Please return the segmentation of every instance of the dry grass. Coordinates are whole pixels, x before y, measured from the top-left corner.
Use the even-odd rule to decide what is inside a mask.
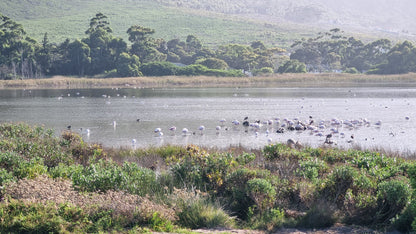
[[[71,181],[62,179],[52,179],[45,176],[40,176],[34,179],[24,179],[10,185],[5,188],[4,193],[6,199],[10,198],[29,203],[33,203],[50,204],[51,202],[57,204],[69,203],[85,210],[90,213],[96,211],[96,209],[112,210],[114,216],[121,216],[130,219],[134,219],[133,214],[138,213],[141,219],[151,219],[153,213],[158,212],[162,217],[172,221],[177,219],[175,211],[162,204],[157,204],[146,197],[140,197],[136,195],[129,194],[119,191],[108,191],[105,193],[80,193],[73,189]]]
[[[276,74],[268,76],[258,77],[216,77],[198,76],[194,77],[186,76],[143,77],[111,78],[82,78],[55,76],[51,78],[39,79],[15,80],[0,80],[0,89],[41,89],[54,88],[58,89],[75,88],[113,88],[117,87],[142,88],[171,87],[257,87],[272,86],[276,87],[323,86],[343,86],[360,85],[411,84],[416,85],[416,74],[412,73],[408,74],[394,75],[363,75],[326,73],[324,74]]]

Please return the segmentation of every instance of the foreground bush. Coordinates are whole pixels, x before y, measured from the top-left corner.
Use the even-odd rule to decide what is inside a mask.
[[[0,232],[110,232],[139,232],[146,231],[173,232],[179,228],[249,227],[273,232],[284,226],[314,228],[330,227],[336,223],[348,225],[363,225],[383,231],[395,228],[404,232],[416,231],[415,189],[416,185],[416,164],[414,160],[391,157],[378,152],[329,148],[293,148],[283,144],[271,144],[255,154],[242,149],[208,151],[193,145],[184,147],[176,146],[133,150],[127,149],[106,149],[98,145],[87,145],[79,135],[66,130],[60,137],[53,136],[51,131],[22,124],[8,124],[0,124]]]

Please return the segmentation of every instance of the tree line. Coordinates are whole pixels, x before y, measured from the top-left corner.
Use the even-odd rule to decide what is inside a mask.
[[[47,32],[40,43],[27,35],[22,25],[5,16],[0,14],[0,79],[16,79],[35,78],[55,75],[117,77],[143,76],[186,75],[231,76],[237,76],[279,73],[328,72],[339,71],[355,73],[362,72],[384,74],[416,72],[416,49],[412,43],[407,41],[392,46],[392,42],[386,39],[382,39],[366,44],[352,37],[346,38],[340,29],[333,29],[325,33],[319,33],[318,37],[296,41],[291,47],[291,52],[289,57],[285,50],[276,47],[268,48],[260,41],[253,42],[249,45],[233,44],[222,45],[215,49],[205,47],[195,35],[188,35],[185,41],[174,39],[167,41],[161,38],[153,38],[154,29],[136,25],[131,26],[126,32],[128,36],[128,42],[118,37],[113,36],[108,17],[101,13],[97,13],[91,20],[83,38],[72,41],[68,39],[58,44],[49,42]]]

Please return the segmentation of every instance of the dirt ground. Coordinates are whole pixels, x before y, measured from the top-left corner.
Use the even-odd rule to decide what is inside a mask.
[[[351,226],[335,225],[334,227],[323,229],[302,229],[286,228],[280,229],[270,233],[283,234],[351,234],[380,234],[385,232],[376,231],[363,227]],[[193,231],[197,233],[210,233],[219,234],[224,233],[224,234],[228,233],[233,234],[265,234],[268,232],[250,230],[232,229],[198,229]],[[387,232],[390,234],[398,234],[401,232]]]

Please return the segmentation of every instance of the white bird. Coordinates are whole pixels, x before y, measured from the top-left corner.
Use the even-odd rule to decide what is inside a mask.
[[[161,128],[155,128],[154,132],[157,133],[161,132],[162,131]]]
[[[205,131],[205,126],[202,125],[197,129],[200,130],[202,136],[204,129]]]
[[[186,135],[188,134],[189,130],[187,128],[183,128],[182,131],[183,134]]]
[[[219,121],[221,126],[225,126],[224,125],[226,121],[226,119],[220,119]]]
[[[132,139],[132,145],[135,146],[137,142],[137,140],[136,139]]]

